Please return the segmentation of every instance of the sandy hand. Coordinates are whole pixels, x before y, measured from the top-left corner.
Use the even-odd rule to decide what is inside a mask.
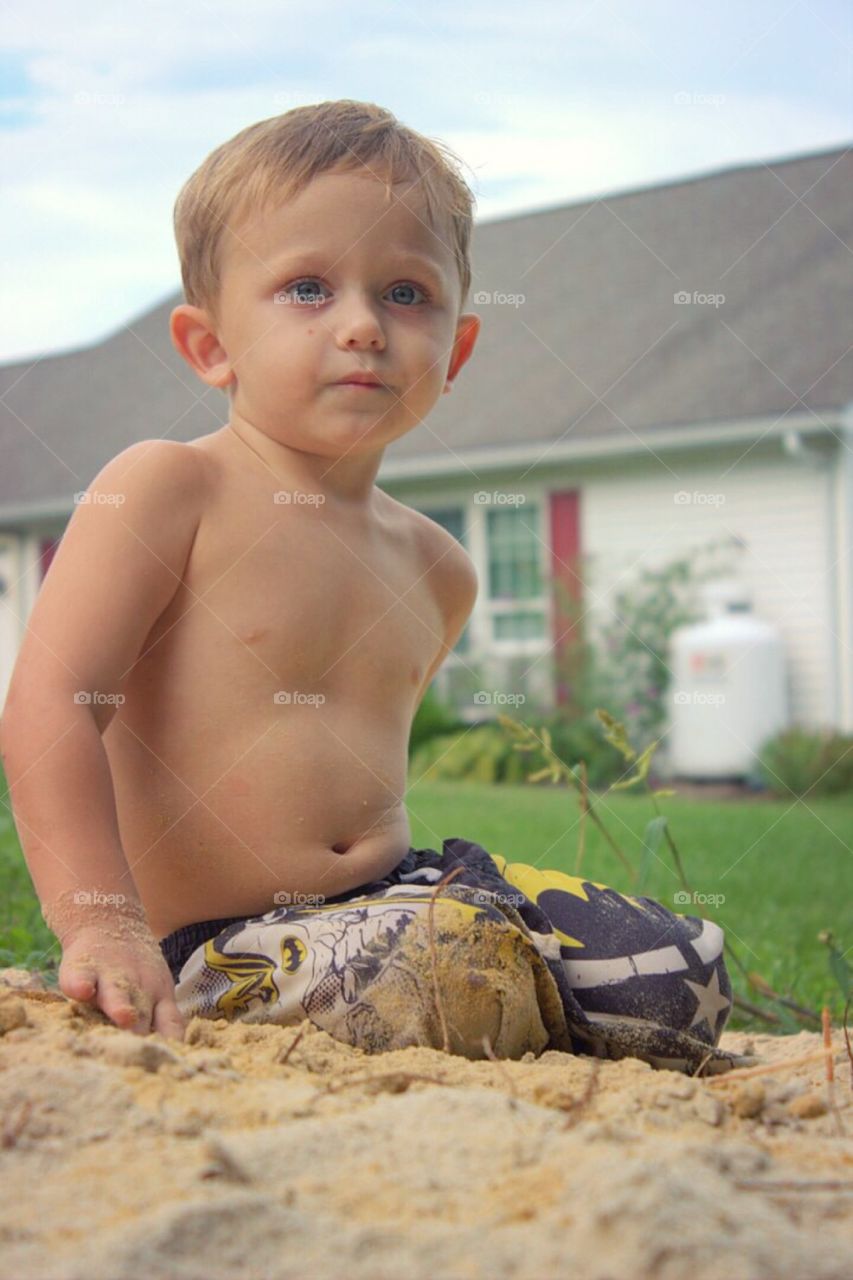
[[[146,943],[105,938],[101,932],[86,928],[65,946],[59,972],[59,987],[67,997],[99,1007],[116,1026],[142,1034],[155,1031],[172,1038],[183,1039],[186,1024],[175,1003],[173,979],[164,959]]]
[[[186,1023],[176,1004],[173,978],[139,905],[129,903],[122,908],[103,912],[101,918],[79,919],[85,913],[75,909],[76,920],[65,930],[53,926],[63,944],[63,956],[58,975],[60,990],[68,997],[100,1008],[116,1026],[142,1035],[154,1031],[171,1038],[183,1039]]]

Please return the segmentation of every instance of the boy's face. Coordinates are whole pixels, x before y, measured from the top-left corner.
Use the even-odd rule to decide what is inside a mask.
[[[446,227],[434,232],[421,209],[417,186],[395,186],[396,199],[387,202],[384,183],[364,169],[354,173],[330,172],[318,176],[297,197],[234,228],[223,243],[218,325],[196,307],[175,310],[197,313],[210,328],[197,349],[204,352],[204,368],[193,366],[210,385],[232,388],[231,413],[285,445],[330,457],[378,450],[422,421],[472,352],[480,326],[476,314],[459,315],[461,287]],[[342,383],[349,375],[375,374],[380,385],[368,387]]]

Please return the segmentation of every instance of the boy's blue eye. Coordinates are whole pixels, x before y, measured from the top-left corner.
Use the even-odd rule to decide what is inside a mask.
[[[392,286],[390,292],[395,292],[399,290],[408,291],[414,290],[423,296],[424,300],[428,300],[425,291],[418,286],[410,283],[403,283]],[[399,297],[396,301],[400,301]]]
[[[315,305],[323,300],[320,291],[323,286],[317,281],[311,278],[307,278],[295,282],[284,291],[287,295],[297,291],[295,301],[300,304],[307,305]],[[305,292],[300,292],[306,287]],[[315,286],[321,285],[319,289]]]
[[[326,287],[314,278],[305,278],[296,281],[282,290],[277,291],[277,299],[283,296],[292,297],[295,302],[302,305],[317,305],[323,301],[322,290]],[[423,301],[429,301],[429,296],[426,291],[419,286],[407,282],[391,286],[389,293],[409,291],[409,297],[405,299],[393,299],[403,305],[410,305],[418,299],[411,297],[411,292],[421,295]]]

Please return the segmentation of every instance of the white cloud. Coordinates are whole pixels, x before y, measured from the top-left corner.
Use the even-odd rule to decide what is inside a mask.
[[[841,144],[849,135],[849,120],[804,88],[782,92],[732,83],[720,104],[675,102],[675,92],[713,93],[718,89],[698,47],[692,63],[658,38],[670,5],[651,2],[642,17],[614,0],[592,0],[581,9],[547,0],[531,0],[521,12],[479,1],[461,8],[439,0],[430,11],[369,0],[357,8],[329,0],[296,0],[284,10],[278,0],[250,0],[239,8],[222,0],[191,1],[182,8],[149,2],[128,10],[107,4],[69,7],[59,0],[37,0],[0,15],[0,45],[23,56],[36,92],[29,100],[35,120],[0,135],[0,159],[6,179],[0,229],[8,261],[0,323],[0,357],[5,360],[95,342],[179,286],[179,275],[171,228],[172,206],[180,186],[210,150],[248,124],[298,104],[335,97],[361,97],[386,104],[405,122],[445,141],[461,156],[477,194],[480,219],[550,206],[737,164]],[[770,11],[744,28],[729,14],[731,61],[770,23]],[[773,33],[758,43],[751,57],[772,55]],[[775,82],[787,84],[781,67]]]

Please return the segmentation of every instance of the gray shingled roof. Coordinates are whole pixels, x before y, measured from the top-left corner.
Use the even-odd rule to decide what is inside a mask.
[[[525,295],[522,306],[471,303],[484,319],[478,347],[450,396],[442,396],[428,422],[388,448],[386,458],[397,462],[449,456],[443,440],[455,451],[565,440],[612,442],[616,436],[711,420],[723,423],[791,411],[836,409],[853,399],[849,289],[853,267],[853,150],[845,148],[787,160],[757,164],[477,225],[473,245],[473,290]],[[167,321],[178,292],[94,347],[0,367],[0,508],[65,500],[88,483],[104,462],[134,441],[156,435],[188,440],[225,422],[228,402],[220,392],[204,388],[171,347]],[[679,291],[725,295],[723,305],[675,305],[673,295]]]

